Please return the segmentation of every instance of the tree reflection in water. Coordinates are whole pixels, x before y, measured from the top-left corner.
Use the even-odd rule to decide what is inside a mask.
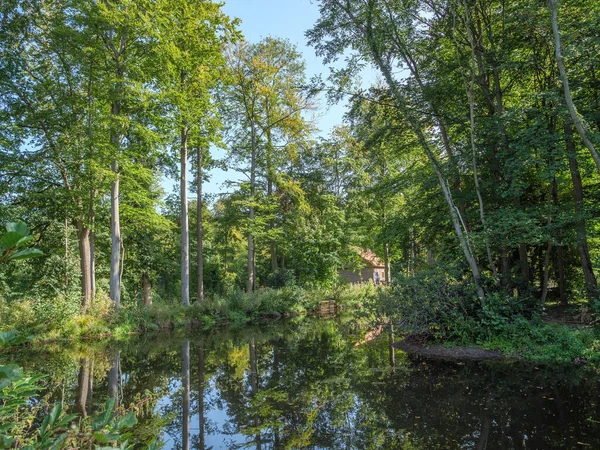
[[[381,334],[377,340],[356,346],[361,336],[348,330],[354,327],[333,321],[307,319],[247,328],[225,329],[202,333],[145,336],[121,346],[118,351],[97,349],[82,358],[80,349],[70,351],[47,350],[40,358],[40,351],[18,354],[23,365],[48,374],[46,392],[59,399],[64,394],[65,402],[83,415],[102,405],[108,395],[117,397],[126,406],[148,391],[156,397],[140,415],[134,433],[135,443],[141,445],[162,433],[166,449],[254,448],[263,450],[291,448],[424,449],[558,449],[587,447],[600,448],[598,377],[583,368],[573,367],[542,368],[524,364],[495,362],[464,364],[420,361],[410,358],[390,345],[394,338],[393,330]]]

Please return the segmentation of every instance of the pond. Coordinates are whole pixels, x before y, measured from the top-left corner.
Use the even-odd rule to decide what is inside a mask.
[[[147,442],[158,437],[167,449],[284,449],[293,448],[330,449],[541,449],[600,448],[599,377],[582,367],[544,367],[513,362],[461,363],[426,361],[410,357],[389,345],[393,337],[384,333],[376,339],[362,344],[354,322],[303,318],[286,321],[274,321],[257,326],[219,329],[205,332],[174,332],[139,336],[125,344],[108,346],[97,343],[84,346],[35,348],[2,356],[24,366],[26,370],[47,375],[42,382],[45,396],[62,401],[84,414],[92,414],[102,408],[110,394],[124,405],[138,404],[139,421],[134,430],[135,442]]]

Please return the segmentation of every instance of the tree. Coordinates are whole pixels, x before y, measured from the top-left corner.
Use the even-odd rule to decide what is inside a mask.
[[[272,200],[277,182],[283,183],[278,174],[278,169],[283,160],[292,156],[299,143],[311,128],[303,117],[303,112],[312,108],[309,97],[301,92],[304,76],[304,64],[297,52],[288,41],[268,38],[257,44],[242,43],[229,49],[228,58],[232,76],[232,84],[226,95],[226,115],[228,122],[236,124],[230,133],[229,140],[233,145],[232,152],[239,161],[248,165],[243,167],[249,178],[248,189],[248,273],[245,290],[252,291],[256,288],[256,237],[265,227],[256,221],[257,199],[257,187],[262,174],[266,187],[266,201]],[[261,217],[261,222],[268,222],[272,272],[277,268],[276,245],[273,237],[275,225],[274,218]]]
[[[188,188],[188,148],[190,144],[197,148],[198,160],[198,180],[199,205],[203,204],[201,197],[202,152],[208,151],[208,146],[215,138],[215,128],[211,122],[211,115],[215,108],[211,100],[212,91],[222,79],[225,60],[223,54],[224,46],[237,38],[237,21],[233,21],[221,11],[222,4],[198,0],[176,0],[163,3],[160,20],[160,31],[157,37],[160,41],[159,59],[163,70],[160,80],[160,89],[168,105],[166,109],[172,115],[171,127],[179,130],[180,140],[179,144],[181,204],[181,265],[182,303],[189,306],[189,247]],[[200,262],[202,257],[202,232],[199,224],[198,238],[199,251],[198,256]],[[203,289],[199,273],[198,300],[202,301]]]
[[[470,267],[479,298],[483,304],[485,295],[481,282],[481,273],[477,261],[469,244],[468,236],[459,210],[454,202],[451,191],[436,154],[439,150],[432,131],[436,125],[442,131],[442,121],[438,119],[432,124],[421,115],[402,88],[402,82],[393,75],[397,68],[408,67],[416,82],[418,89],[424,90],[419,74],[420,73],[409,43],[417,37],[417,28],[412,11],[394,3],[369,0],[365,2],[342,2],[338,0],[322,0],[320,4],[321,17],[313,29],[308,32],[309,42],[316,47],[318,55],[324,56],[326,63],[334,60],[348,48],[356,49],[360,55],[354,57],[351,65],[361,58],[366,58],[378,68],[389,88],[396,107],[405,118],[423,150],[432,165],[448,207],[456,235],[465,258]],[[438,116],[436,103],[430,100],[427,104],[434,118]],[[445,145],[444,149],[451,155],[449,146]]]

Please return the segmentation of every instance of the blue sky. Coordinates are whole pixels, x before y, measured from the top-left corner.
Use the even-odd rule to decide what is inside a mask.
[[[306,45],[305,31],[312,27],[319,17],[318,6],[314,0],[227,0],[223,9],[229,16],[241,19],[240,28],[246,40],[253,43],[260,41],[264,37],[270,36],[287,39],[296,46],[305,59],[308,79],[315,75],[323,74],[323,79],[327,77],[329,70],[322,62],[321,58],[317,57],[313,48]],[[321,135],[326,136],[334,126],[341,123],[345,107],[341,104],[331,106],[327,105],[325,99],[321,99],[317,122]],[[240,174],[234,171],[225,171],[215,168],[210,174],[210,181],[205,183],[204,191],[209,194],[216,194],[228,191],[222,184],[228,180],[240,180]],[[171,193],[175,187],[173,180],[165,179],[163,185],[167,193]],[[221,158],[225,156],[225,152],[212,150],[214,158]],[[376,77],[368,71],[364,77],[366,81],[372,81]],[[194,197],[191,191],[189,197]]]

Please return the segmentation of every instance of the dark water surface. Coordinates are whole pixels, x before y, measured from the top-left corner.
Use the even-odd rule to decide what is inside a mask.
[[[261,326],[223,329],[208,332],[148,334],[121,346],[93,344],[71,348],[51,347],[7,355],[28,370],[49,375],[44,380],[45,393],[53,400],[62,399],[74,409],[90,414],[101,409],[109,395],[118,396],[120,404],[142,403],[139,422],[134,431],[135,441],[142,442],[158,437],[167,449],[236,449],[241,448],[274,449],[308,448],[333,449],[552,449],[587,448],[600,449],[599,376],[581,367],[552,368],[504,362],[459,364],[421,361],[391,348],[389,334],[357,346],[360,337],[351,324],[306,318],[287,322],[273,322]]]

